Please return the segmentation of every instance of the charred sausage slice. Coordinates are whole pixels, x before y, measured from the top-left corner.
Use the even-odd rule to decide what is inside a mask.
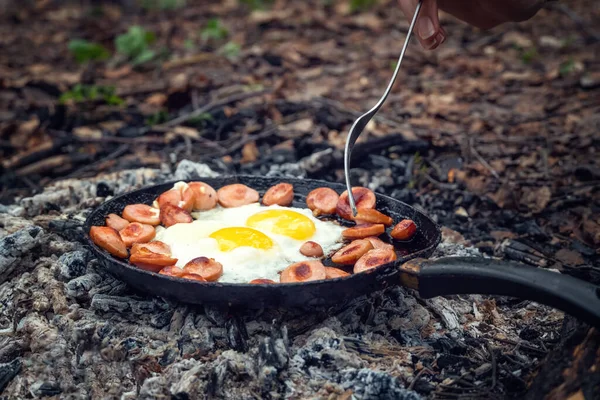
[[[366,238],[366,240],[369,240],[375,249],[394,249],[394,246],[390,244],[383,241],[377,237],[373,236],[371,236]]]
[[[152,241],[147,243],[139,243],[133,244],[131,250],[131,254],[133,254],[144,249],[151,252],[164,255],[171,256],[172,253],[169,245],[161,241]]]
[[[118,231],[119,231],[125,228],[130,222],[116,214],[112,213],[107,216],[105,220],[106,226],[110,227]]]
[[[371,209],[375,208],[376,202],[375,194],[369,189],[364,187],[353,187],[352,189],[357,209]],[[348,220],[353,220],[353,216],[348,197],[348,191],[346,190],[340,195],[336,208],[337,214],[341,217]]]
[[[186,273],[184,272],[183,274],[178,277],[184,279],[199,281],[200,282],[207,282],[207,280],[203,277],[200,275],[193,273]]]
[[[352,240],[356,239],[360,239],[372,236],[377,236],[385,232],[385,226],[382,224],[363,224],[348,228],[342,231],[342,236],[346,239]]]
[[[327,267],[325,268],[326,272],[326,278],[328,279],[332,279],[349,276],[350,274],[340,269],[332,267]]]
[[[280,282],[282,283],[305,282],[326,279],[326,275],[325,268],[320,261],[303,261],[301,262],[295,263],[287,267],[280,275]]]
[[[262,202],[265,206],[277,205],[282,206],[288,206],[292,203],[294,195],[293,189],[293,185],[286,183],[280,183],[269,188],[265,193],[263,197]]]
[[[259,195],[257,191],[243,184],[231,184],[221,188],[217,191],[218,201],[221,206],[227,208],[238,207],[258,202],[259,198]]]
[[[382,224],[386,226],[391,226],[393,223],[393,219],[377,210],[369,208],[358,208],[356,217],[353,218],[357,224]]]
[[[306,241],[300,248],[300,253],[308,257],[320,257],[324,255],[323,250],[321,246],[317,243],[313,241]]]
[[[203,182],[198,181],[189,183],[189,188],[193,191],[195,200],[194,202],[193,209],[201,211],[213,209],[217,204],[218,198],[216,190],[211,186]]]
[[[360,240],[355,240],[346,246],[337,251],[331,258],[332,261],[337,264],[347,265],[351,265],[355,263],[361,257],[369,251],[373,249],[373,247],[370,241],[366,239],[358,239]]]
[[[129,261],[140,268],[154,272],[159,272],[165,267],[170,266],[174,266],[178,260],[178,259],[170,257],[171,256],[165,254],[157,253],[151,251],[146,248],[137,249],[131,255]]]
[[[307,196],[306,201],[308,208],[312,210],[314,215],[316,216],[324,214],[334,214],[336,210],[337,204],[339,199],[339,195],[332,188],[323,187],[312,190]]]
[[[128,255],[127,248],[125,244],[122,240],[119,234],[115,229],[108,227],[92,226],[90,230],[90,237],[94,243],[105,250],[112,255],[121,258],[126,258]]]
[[[180,268],[174,265],[173,265],[162,268],[159,273],[160,274],[166,275],[174,277],[180,277],[184,274],[183,269]]]
[[[272,280],[264,278],[256,278],[258,279],[254,279],[249,282],[251,284],[275,284],[276,282]]]
[[[390,234],[394,239],[399,240],[408,240],[412,238],[416,232],[417,228],[413,220],[406,219],[401,221],[395,226]]]
[[[219,279],[223,273],[223,265],[212,258],[202,257],[197,257],[188,262],[184,267],[183,270],[186,273],[191,273],[199,275],[203,277],[207,281],[215,281]]]
[[[137,222],[141,223],[155,226],[160,224],[160,210],[156,208],[151,207],[145,204],[132,204],[125,207],[122,213],[122,217],[130,222]]]
[[[178,223],[192,223],[193,219],[190,213],[183,209],[179,207],[175,206],[171,204],[165,204],[160,210],[160,221],[165,227],[169,227]]]
[[[354,266],[354,273],[359,273],[371,269],[375,268],[381,265],[389,263],[398,259],[394,250],[386,249],[375,249],[368,252],[359,259]]]
[[[195,201],[195,192],[189,188],[189,184],[184,184],[177,187],[171,189],[161,194],[157,199],[157,201],[159,208],[162,208],[164,205],[169,204],[179,207],[187,211],[191,211],[194,205]]]
[[[137,222],[133,222],[128,224],[125,228],[118,232],[121,238],[127,247],[131,247],[135,243],[144,243],[148,242],[154,238],[156,233],[154,227],[150,225],[146,224],[142,224]]]

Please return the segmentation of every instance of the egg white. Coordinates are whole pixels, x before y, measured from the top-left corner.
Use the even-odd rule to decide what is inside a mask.
[[[160,240],[171,247],[173,257],[178,259],[177,266],[182,267],[191,260],[201,256],[213,258],[223,265],[223,274],[218,282],[233,283],[247,283],[253,279],[264,278],[279,282],[279,273],[292,263],[313,259],[299,253],[300,246],[307,241],[313,241],[322,246],[325,257],[342,246],[342,232],[345,228],[331,221],[322,221],[314,217],[309,209],[276,206],[263,206],[258,203],[253,203],[245,206],[230,208],[217,207],[211,210],[191,213],[195,220],[191,223],[173,225],[169,228],[157,227],[155,240]],[[217,241],[208,235],[222,228],[246,226],[246,220],[256,213],[270,209],[283,209],[297,212],[311,219],[315,225],[315,231],[312,237],[300,240],[261,229],[253,228],[267,235],[274,243],[273,247],[266,250],[245,246],[239,247],[228,252],[220,251]]]

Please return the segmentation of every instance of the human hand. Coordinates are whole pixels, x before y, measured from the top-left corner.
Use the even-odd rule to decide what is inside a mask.
[[[506,22],[520,22],[532,18],[548,0],[423,0],[420,13],[414,31],[422,47],[432,51],[445,41],[447,35],[438,18],[438,8],[467,23],[481,29],[487,30]],[[408,20],[412,19],[418,0],[398,0],[399,6]]]

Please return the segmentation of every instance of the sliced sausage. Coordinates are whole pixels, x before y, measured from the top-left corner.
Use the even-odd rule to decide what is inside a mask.
[[[125,228],[129,223],[129,221],[123,218],[116,214],[112,213],[107,216],[105,220],[106,226],[110,227],[118,231],[119,231]]]
[[[301,262],[295,263],[289,266],[281,273],[280,278],[281,283],[303,282],[327,279],[326,278],[325,266],[319,261],[303,261]]]
[[[193,259],[186,264],[183,269],[184,272],[196,274],[201,276],[207,281],[216,281],[222,276],[223,272],[223,265],[212,258],[202,257],[198,257]]]
[[[193,219],[190,213],[183,209],[179,207],[175,206],[171,204],[165,204],[160,210],[160,221],[165,227],[169,227],[178,223],[192,223]]]
[[[353,187],[352,191],[357,209],[371,209],[375,208],[376,202],[375,194],[369,189],[364,187]],[[346,190],[341,195],[337,203],[336,210],[337,214],[341,217],[348,220],[353,220],[353,216],[348,197],[348,191]]]
[[[382,224],[362,224],[349,228],[345,229],[342,233],[343,238],[351,240],[365,238],[371,236],[377,236],[385,232],[385,226]]]
[[[334,214],[336,210],[337,204],[339,199],[339,195],[332,188],[323,187],[312,190],[307,196],[306,201],[308,208],[312,210],[314,215],[316,216],[324,214]]]
[[[351,265],[355,263],[361,257],[369,251],[373,249],[373,245],[369,240],[365,239],[358,239],[360,240],[355,240],[348,245],[342,248],[335,253],[331,258],[332,261],[337,264],[347,265]]]
[[[269,188],[265,193],[263,197],[262,202],[265,206],[277,205],[282,206],[288,206],[292,203],[294,195],[293,189],[293,185],[286,183],[280,183]]]
[[[412,220],[406,219],[399,222],[393,229],[390,234],[394,239],[399,240],[408,240],[412,238],[416,232],[417,228],[416,224]]]
[[[195,201],[195,194],[193,190],[191,190],[187,184],[177,187],[173,188],[161,194],[157,199],[158,207],[161,208],[167,204],[170,204],[181,208],[189,212],[191,211]]]
[[[132,248],[132,252],[129,259],[130,263],[135,265],[142,269],[149,270],[153,272],[159,272],[163,267],[176,265],[178,259],[170,257],[170,254],[166,254],[159,252],[154,252],[145,247],[140,247],[139,243],[135,249]]]
[[[128,256],[127,247],[116,230],[112,228],[108,227],[92,226],[89,233],[91,238],[94,243],[105,250],[112,255],[121,258],[125,258]]]
[[[155,229],[153,226],[137,222],[133,222],[128,224],[125,228],[118,232],[121,238],[127,247],[131,247],[135,243],[144,243],[148,242],[154,238],[156,234]]]
[[[394,250],[386,249],[375,249],[368,252],[359,259],[354,266],[353,273],[359,273],[371,269],[375,268],[381,265],[389,263],[398,259]]]
[[[272,280],[264,278],[256,278],[258,279],[254,279],[249,282],[251,284],[275,284],[276,282]]]
[[[323,250],[321,246],[317,243],[313,241],[306,241],[300,248],[300,253],[308,257],[320,257],[324,255]]]
[[[178,267],[179,266],[171,265],[165,267],[160,270],[159,274],[167,275],[169,276],[176,277],[180,277],[184,274],[183,269]]]
[[[186,273],[184,272],[183,274],[178,277],[184,279],[199,281],[202,282],[207,282],[207,280],[203,277],[200,275],[193,273]]]
[[[332,279],[349,276],[350,274],[340,269],[332,267],[327,267],[325,268],[326,272],[326,278],[328,279]]]
[[[163,242],[159,241],[153,241],[146,243],[137,243],[133,244],[131,250],[131,254],[133,254],[144,249],[145,250],[164,255],[171,256],[172,253],[169,245]]]
[[[386,226],[391,226],[393,223],[393,219],[377,210],[370,208],[357,208],[357,216],[352,218],[358,224],[382,224]]]
[[[257,191],[243,184],[232,184],[221,187],[217,192],[218,201],[221,206],[227,208],[238,207],[258,202],[259,199],[259,195]]]
[[[160,224],[160,210],[149,206],[144,204],[132,204],[125,207],[122,213],[122,217],[130,222],[137,222],[141,223],[155,226]]]
[[[217,204],[218,198],[216,190],[211,186],[203,182],[198,181],[189,183],[189,188],[193,191],[195,200],[194,201],[193,209],[202,211],[207,210],[213,209]]]
[[[367,237],[366,240],[369,240],[375,249],[394,249],[394,246],[390,244],[383,241],[377,237],[373,236],[369,237]]]

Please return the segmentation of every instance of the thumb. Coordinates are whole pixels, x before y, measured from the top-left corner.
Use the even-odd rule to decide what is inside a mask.
[[[414,31],[422,47],[428,50],[432,50],[438,47],[445,39],[445,32],[440,26],[438,15],[438,9],[437,0],[423,0],[420,12],[415,25]],[[416,9],[417,0],[399,0],[400,7],[407,18],[411,21]]]

